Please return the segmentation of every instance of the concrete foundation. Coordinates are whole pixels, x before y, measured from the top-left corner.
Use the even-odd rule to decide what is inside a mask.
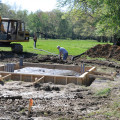
[[[76,72],[72,70],[67,70],[53,69],[44,68],[36,67],[26,67],[21,69],[15,70],[14,69],[14,73],[19,73],[30,74],[45,75],[54,75],[69,76],[80,76],[80,73]]]
[[[19,66],[19,63],[15,64],[14,67],[15,71],[21,68],[32,67],[37,67],[38,69],[41,68],[41,69],[44,68],[44,69],[46,68],[50,70],[51,69],[55,69],[53,70],[58,69],[59,71],[61,70],[63,71],[64,70],[77,72],[79,75],[75,76],[71,76],[70,74],[68,75],[62,75],[64,76],[57,74],[52,75],[40,74],[36,74],[36,72],[35,72],[31,74],[25,73],[21,73],[7,72],[5,71],[5,67],[4,65],[0,66],[0,74],[4,80],[13,80],[29,82],[35,82],[35,80],[39,79],[41,80],[38,82],[43,83],[52,82],[56,84],[60,84],[64,85],[69,83],[73,83],[79,85],[85,85],[87,86],[91,84],[94,80],[92,77],[92,80],[89,76],[89,74],[92,74],[96,69],[96,67],[86,67],[82,68],[81,66],[83,65],[77,66],[79,65],[62,65],[52,64],[54,65],[50,64],[44,64],[28,63],[23,63],[23,67]],[[41,77],[43,79],[40,79]],[[84,73],[83,71],[84,68]]]

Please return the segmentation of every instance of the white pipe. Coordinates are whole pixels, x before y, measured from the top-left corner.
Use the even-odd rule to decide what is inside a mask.
[[[42,49],[38,49],[34,47],[34,49],[41,51],[43,51],[49,53],[53,55],[57,55],[59,54],[55,54],[48,51]]]

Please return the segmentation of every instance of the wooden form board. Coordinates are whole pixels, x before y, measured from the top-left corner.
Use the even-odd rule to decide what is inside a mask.
[[[52,69],[56,69],[67,70],[71,70],[75,71],[79,73],[81,73],[81,65],[65,65],[61,64],[63,65],[57,64],[42,64],[38,63],[40,64],[36,63],[24,63],[23,68],[26,67],[38,67]],[[84,70],[84,72],[88,71],[91,67],[85,67]]]
[[[95,79],[96,78],[91,78],[90,79],[89,74],[95,73],[93,72],[96,71],[96,67],[93,67],[91,68],[80,76],[80,77],[84,79],[83,82],[85,83],[81,83],[87,86],[89,86]]]
[[[17,70],[15,69],[20,69],[26,67],[38,67],[52,69],[56,69],[67,70],[71,70],[81,73],[81,66],[77,65],[67,65],[53,64],[42,64],[38,63],[40,64],[36,63],[24,63],[22,67],[19,66],[19,63],[16,63],[14,69]],[[0,71],[5,71],[5,65],[1,65],[0,67]],[[84,68],[84,72],[88,71],[91,67],[88,67],[88,66]]]
[[[60,84],[65,85],[69,83],[73,83],[79,85],[86,85],[86,86],[90,85],[91,81],[92,83],[91,78],[90,80],[88,76],[89,72],[87,72],[82,75],[78,77],[70,76],[56,76],[44,75],[44,78],[41,82],[40,80],[41,83],[46,83],[51,82],[55,84]],[[16,73],[4,72],[0,72],[0,75],[4,76],[3,77],[9,74],[11,74],[10,78],[9,79],[17,81],[31,82],[35,82],[36,77],[38,79],[42,77],[43,75],[29,74],[22,74]],[[93,67],[92,71],[95,71],[95,67]]]
[[[85,85],[87,86],[91,84],[93,80],[92,81],[89,77],[89,73],[90,74],[95,71],[96,71],[96,67],[85,67],[85,72],[81,75],[77,77],[75,76],[67,76],[53,75],[55,76],[51,75],[45,75],[44,74],[44,78],[39,82],[44,83],[46,83],[51,82],[55,84],[60,84],[65,85],[69,83],[73,83],[79,85]],[[9,79],[17,81],[31,82],[35,82],[35,78],[40,79],[43,75],[29,74],[16,73],[10,72],[5,72],[4,70],[4,66],[0,66],[0,75],[3,77],[9,74],[11,74],[11,75]],[[80,72],[81,69],[80,66],[75,65],[77,66],[64,65],[60,65],[42,64],[28,63],[24,63],[24,66],[22,67],[41,67],[51,69],[60,69],[69,70],[73,70],[77,72]],[[19,65],[18,63],[15,65],[15,69],[19,69]],[[8,79],[9,78],[5,79],[8,80]]]

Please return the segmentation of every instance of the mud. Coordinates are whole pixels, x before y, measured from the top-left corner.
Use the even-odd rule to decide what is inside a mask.
[[[117,63],[110,60],[103,61],[99,60],[88,60],[80,58],[75,60],[76,61],[71,61],[71,56],[68,57],[67,61],[58,60],[58,56],[53,56],[49,55],[47,56],[30,53],[17,54],[10,52],[0,51],[0,59],[2,64],[14,62],[19,62],[21,56],[24,62],[29,62],[42,63],[40,62],[55,64],[53,63],[62,64],[73,64],[78,65],[84,62],[86,66],[92,65],[96,66],[98,71],[109,73],[116,72],[117,70],[117,75],[114,81],[105,80],[96,78],[94,82],[88,87],[77,85],[72,84],[62,85],[56,85],[52,83],[36,84],[30,87],[26,87],[28,83],[21,81],[6,81],[4,85],[0,84],[0,120],[4,119],[5,120],[64,120],[78,120],[82,119],[95,120],[120,120],[119,110],[120,112],[120,104],[119,106],[120,100],[119,98],[120,94],[120,76],[119,72],[120,64]],[[102,57],[107,59],[112,58],[119,60],[116,54],[119,49],[117,46],[113,46],[106,44],[108,45],[99,45],[94,47],[87,51],[87,55],[91,57],[99,57],[104,56]],[[108,88],[111,90],[105,94],[101,96],[95,94],[99,91],[101,91]],[[32,97],[33,101],[33,105],[31,109],[30,115],[28,115],[28,111],[29,101]]]
[[[90,88],[86,88],[81,86],[77,86],[73,84],[69,84],[64,86],[59,85],[55,85],[51,83],[43,84],[38,85],[40,86],[27,88],[28,87],[22,87],[27,83],[19,82],[8,82],[4,85],[6,86],[1,86],[0,91],[1,91],[0,98],[0,114],[1,118],[8,119],[16,120],[20,119],[21,120],[34,119],[39,117],[48,119],[49,118],[51,120],[59,118],[63,118],[70,119],[74,120],[81,119],[83,116],[87,118],[89,113],[98,110],[102,107],[103,103],[108,103],[111,99],[108,97],[98,97],[94,96],[94,92]],[[33,97],[33,104],[31,112],[29,116],[28,115],[28,111],[29,99]],[[106,118],[105,116],[101,118]]]
[[[43,120],[53,120],[64,119],[75,120],[84,119],[82,118],[88,119],[89,117],[92,119],[98,119],[105,120],[109,118],[111,120],[118,120],[118,118],[114,116],[114,117],[109,116],[101,114],[94,114],[92,113],[94,113],[100,110],[101,108],[109,106],[110,102],[114,99],[110,96],[112,95],[117,96],[120,92],[120,83],[119,79],[120,77],[119,75],[114,79],[116,80],[111,82],[108,80],[103,80],[97,79],[90,85],[92,86],[86,87],[72,84],[62,85],[56,85],[52,83],[36,84],[33,86],[29,87],[25,87],[25,86],[30,83],[26,83],[21,81],[10,81],[6,82],[4,86],[0,85],[0,119],[13,120]],[[100,90],[111,87],[111,91],[104,96],[97,96],[95,95],[97,90]],[[29,117],[28,114],[29,99],[33,98],[33,105]],[[89,114],[93,114],[91,117]],[[113,71],[113,69],[110,70]]]

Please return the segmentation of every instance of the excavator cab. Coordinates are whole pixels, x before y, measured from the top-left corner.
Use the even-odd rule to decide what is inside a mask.
[[[29,40],[29,31],[28,33],[25,29],[25,24],[24,22],[20,20],[16,20],[7,18],[2,18],[2,20],[0,16],[0,47],[11,47],[13,52],[19,53],[23,52],[23,48],[21,44],[11,44],[11,42],[28,42]]]

